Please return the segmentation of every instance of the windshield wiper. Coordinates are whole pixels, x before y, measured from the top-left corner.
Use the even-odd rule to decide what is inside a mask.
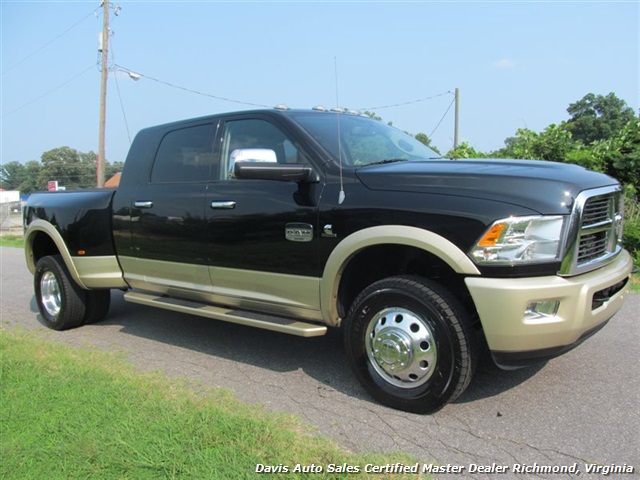
[[[368,166],[386,164],[399,162],[408,161],[408,159],[404,158],[389,158],[391,159],[386,159],[370,163],[362,166]]]

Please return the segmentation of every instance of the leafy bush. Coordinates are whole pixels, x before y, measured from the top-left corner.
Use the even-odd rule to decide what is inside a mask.
[[[630,185],[625,186],[625,219],[623,237],[623,245],[631,254],[634,259],[634,263],[637,268],[640,268],[640,201],[639,203],[636,189]]]

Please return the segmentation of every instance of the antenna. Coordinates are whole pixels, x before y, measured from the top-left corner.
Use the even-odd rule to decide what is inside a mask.
[[[338,144],[338,150],[340,177],[340,189],[338,201],[340,205],[344,202],[345,196],[343,178],[342,155],[341,131],[340,124],[340,110],[339,106],[338,83],[338,77],[337,60],[335,56],[334,57],[335,88],[336,100],[336,116],[337,122]]]

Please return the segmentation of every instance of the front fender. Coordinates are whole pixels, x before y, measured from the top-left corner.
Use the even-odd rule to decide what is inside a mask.
[[[353,233],[340,242],[332,252],[325,266],[321,283],[320,300],[323,319],[328,325],[339,326],[341,321],[338,313],[337,304],[338,291],[343,273],[351,258],[367,247],[382,245],[401,245],[419,248],[434,255],[446,263],[457,273],[464,275],[480,275],[479,270],[466,254],[454,244],[445,238],[432,232],[416,227],[397,225],[387,225],[368,228]]]

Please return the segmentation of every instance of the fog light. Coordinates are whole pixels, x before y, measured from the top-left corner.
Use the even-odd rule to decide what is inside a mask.
[[[533,321],[552,318],[556,315],[559,307],[560,301],[556,300],[547,300],[543,301],[533,302],[528,304],[525,310],[525,321]]]

